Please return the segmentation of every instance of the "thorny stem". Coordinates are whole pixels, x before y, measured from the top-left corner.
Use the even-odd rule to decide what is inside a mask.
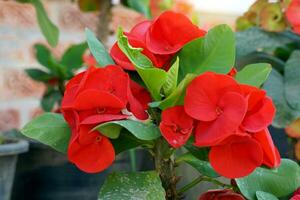
[[[206,182],[210,182],[216,185],[220,186],[224,188],[233,188],[233,186],[228,184],[226,184],[217,180],[216,179],[201,175],[200,177],[199,175],[199,177],[195,179],[191,182],[180,189],[178,190],[178,194],[182,195],[184,193],[190,189],[195,186],[199,183],[204,181]]]

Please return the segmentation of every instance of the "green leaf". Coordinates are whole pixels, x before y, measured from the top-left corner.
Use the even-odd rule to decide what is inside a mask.
[[[264,31],[258,28],[250,28],[245,31],[239,32],[236,33],[236,47],[237,51],[236,53],[238,58],[245,56],[249,54],[257,51],[261,51],[264,49],[271,49],[273,50],[279,47],[291,42],[291,40],[277,33],[273,33]]]
[[[203,175],[214,178],[219,177],[219,176],[214,170],[210,164],[209,162],[201,160],[194,156],[190,153],[187,153],[180,156],[176,159],[176,163],[178,163],[185,162],[193,167]]]
[[[235,37],[233,32],[229,26],[225,25],[220,25],[215,27],[208,32],[205,37],[194,40],[189,43],[183,47],[179,54],[180,62],[180,67],[179,71],[180,81],[184,78],[186,74],[191,73],[200,74],[207,71],[213,71],[218,73],[227,74],[234,65],[235,61]]]
[[[208,161],[208,156],[210,149],[207,147],[203,147],[201,148],[194,146],[194,137],[190,137],[190,138],[186,143],[184,146],[188,151],[190,153],[195,157],[201,160]]]
[[[165,200],[165,192],[158,174],[152,170],[147,172],[131,172],[133,173],[116,172],[109,175],[101,189],[98,200],[123,200],[127,199],[146,200]]]
[[[44,111],[48,112],[52,111],[53,108],[55,104],[56,103],[60,104],[60,102],[62,98],[62,96],[60,92],[59,91],[51,90],[47,92],[43,97],[41,101],[41,106]]]
[[[34,46],[35,52],[35,56],[38,62],[45,67],[47,67],[48,69],[50,57],[52,57],[52,55],[50,51],[45,45],[41,44],[35,44]]]
[[[300,51],[298,50],[299,51],[294,51],[286,63],[285,68],[284,79],[285,77],[285,92],[287,101],[292,108],[295,109],[300,110]]]
[[[76,44],[71,46],[66,50],[61,59],[60,63],[65,66],[66,66],[67,70],[70,71],[73,69],[76,69],[82,67],[83,63],[83,55],[85,52],[87,48],[87,43],[83,42],[85,43]]]
[[[167,76],[166,81],[163,86],[164,93],[167,97],[168,96],[176,89],[177,85],[178,74],[179,66],[179,59],[178,56],[176,60],[167,73]]]
[[[54,25],[48,17],[48,16],[40,0],[31,0],[30,2],[32,3],[35,8],[37,17],[38,23],[43,34],[47,40],[48,43],[53,47],[54,47],[57,45],[59,36],[59,30],[56,25]]]
[[[155,106],[159,106],[163,110],[176,105],[183,105],[184,98],[186,90],[186,89],[189,84],[196,76],[195,74],[187,74],[183,80],[182,80],[178,86],[167,98],[160,102],[155,103],[158,104]]]
[[[144,82],[149,91],[154,99],[155,100],[160,100],[161,96],[160,92],[163,85],[166,81],[167,77],[167,72],[161,69],[157,68],[154,67],[151,61],[151,60],[141,53],[142,49],[140,48],[135,48],[130,45],[128,41],[128,39],[124,34],[121,28],[118,31],[118,45],[119,47],[122,51],[134,65],[136,69],[136,70]]]
[[[152,18],[150,8],[150,0],[128,0],[128,6],[137,11],[143,14],[149,19],[151,19]]]
[[[235,79],[239,82],[243,84],[251,85],[256,87],[260,87],[267,79],[272,69],[271,65],[266,63],[258,63],[256,64],[251,64],[246,66],[240,71],[236,74]]]
[[[25,126],[21,131],[22,134],[28,137],[36,140],[42,143],[50,146],[56,150],[60,152],[65,153],[67,150],[70,138],[70,134],[71,132],[69,127],[67,123],[61,114],[51,113],[44,113],[31,121],[25,125]]]
[[[115,64],[114,62],[107,51],[106,50],[103,44],[98,40],[94,34],[90,29],[86,28],[85,31],[87,42],[90,50],[92,54],[100,65],[103,67],[107,65],[111,65]]]
[[[36,81],[44,82],[48,82],[49,80],[53,78],[54,77],[50,74],[42,70],[38,69],[31,68],[29,69],[25,69],[26,74],[32,79]]]
[[[160,132],[157,126],[152,123],[143,123],[138,121],[128,120],[122,120],[118,121],[113,121],[104,123],[99,125],[94,128],[94,130],[96,129],[102,133],[104,135],[111,138],[115,138],[119,137],[121,129],[124,128],[126,129],[137,138],[143,140],[152,140],[156,139],[161,136]]]
[[[257,191],[256,194],[257,200],[278,200],[278,198],[272,194],[265,192],[261,191]]]
[[[283,76],[276,71],[277,70],[272,70],[267,81],[265,82],[263,88],[267,91],[268,97],[269,95],[272,99],[275,105],[276,109],[276,114],[275,118],[272,123],[274,127],[282,128],[286,127],[295,120],[300,117],[300,111],[291,108],[287,102],[285,95],[285,91],[284,80]]]
[[[261,191],[273,194],[274,195],[279,198],[282,197],[287,196],[294,192],[300,185],[300,168],[297,163],[291,160],[286,159],[282,159],[280,167],[276,169],[257,168],[253,173],[243,178],[236,179],[237,184],[240,190],[244,196],[248,199],[252,200],[256,200],[256,192]]]

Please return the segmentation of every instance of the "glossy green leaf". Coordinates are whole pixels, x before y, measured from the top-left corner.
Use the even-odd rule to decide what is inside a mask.
[[[278,200],[278,198],[272,194],[265,192],[261,191],[257,191],[256,194],[257,200]]]
[[[271,65],[266,63],[259,63],[255,64],[251,64],[246,66],[240,71],[236,74],[235,79],[240,83],[250,85],[257,87],[260,87],[267,79],[272,69]]]
[[[220,25],[213,28],[207,33],[205,37],[194,40],[189,43],[183,47],[179,54],[180,62],[180,71],[179,69],[180,76],[180,80],[184,78],[186,74],[191,73],[200,74],[206,71],[213,71],[218,73],[227,74],[234,65],[235,61],[235,37],[233,32],[229,26],[225,25]]]
[[[176,60],[167,73],[167,76],[166,81],[163,86],[163,90],[165,95],[168,96],[176,89],[177,85],[178,77],[179,63],[179,59],[178,56]]]
[[[163,187],[159,176],[157,172],[151,171],[146,172],[131,172],[133,173],[116,172],[109,175],[106,180],[100,191],[98,200],[123,200],[127,199],[144,200],[165,200],[165,191]]]
[[[137,11],[143,14],[148,18],[150,19],[152,18],[150,8],[150,0],[128,0],[127,3],[128,1],[128,6]]]
[[[181,81],[177,88],[166,98],[163,101],[159,102],[155,102],[157,107],[159,107],[164,110],[164,109],[177,105],[183,105],[184,98],[186,90],[186,89],[189,84],[196,76],[195,74],[187,74],[185,78]]]
[[[121,130],[123,128],[127,129],[127,130],[137,138],[143,140],[153,140],[161,136],[160,132],[157,126],[152,123],[143,123],[138,121],[128,120],[122,120],[118,121],[113,121],[104,123],[97,126],[93,129],[96,129],[102,133],[104,135],[111,138],[118,138]]]
[[[299,165],[295,162],[291,160],[286,159],[282,159],[280,167],[277,169],[258,168],[251,174],[243,178],[236,179],[237,184],[240,190],[245,197],[250,200],[256,200],[256,192],[261,191],[269,193],[274,195],[279,198],[287,196],[294,192],[300,185],[300,169]]]
[[[70,138],[71,131],[67,123],[61,114],[51,113],[44,113],[31,121],[25,125],[23,129],[21,131],[22,134],[28,137],[36,140],[42,143],[50,146],[56,150],[60,152],[65,153],[67,150]]]
[[[212,167],[210,163],[207,161],[201,160],[194,156],[190,153],[187,153],[180,156],[176,159],[176,163],[178,163],[185,162],[193,167],[203,175],[214,178],[219,177],[219,176]]]
[[[295,120],[300,117],[300,111],[295,110],[290,107],[286,100],[285,93],[284,79],[282,75],[277,72],[276,70],[272,70],[267,81],[265,82],[263,88],[267,91],[268,97],[269,95],[272,99],[275,105],[276,109],[276,115],[273,121],[272,125],[279,128],[283,128],[286,127]]]
[[[160,100],[161,96],[160,92],[163,85],[166,81],[167,77],[167,72],[161,69],[157,68],[154,67],[151,61],[151,60],[141,53],[142,49],[140,48],[135,48],[130,45],[128,41],[128,39],[124,34],[121,28],[118,31],[118,45],[122,51],[134,65],[136,69],[136,70],[144,82],[149,91],[154,99],[156,100]]]
[[[298,50],[299,51],[294,51],[286,63],[284,74],[285,86],[285,90],[286,98],[290,106],[294,109],[300,110],[300,51]]]
[[[29,68],[31,69],[25,69],[26,74],[32,79],[36,81],[44,82],[48,82],[49,80],[53,78],[53,75],[50,74],[42,70],[33,68]]]
[[[40,0],[31,0],[30,2],[32,3],[35,8],[38,22],[40,28],[48,43],[53,47],[54,47],[57,45],[59,36],[59,30],[57,26],[53,24],[53,23],[49,18],[44,8],[42,2],[41,4]]]
[[[66,50],[61,59],[60,63],[65,66],[70,72],[72,69],[76,69],[82,67],[83,63],[83,56],[87,48],[87,43],[83,42],[85,43],[76,44],[71,46]]]
[[[115,64],[114,62],[107,51],[106,50],[104,45],[98,40],[94,34],[90,29],[86,28],[85,32],[88,45],[90,50],[92,54],[100,65],[103,67],[107,65],[111,65]]]

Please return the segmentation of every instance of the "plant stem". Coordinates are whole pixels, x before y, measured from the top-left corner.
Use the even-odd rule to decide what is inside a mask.
[[[155,167],[162,181],[162,184],[166,192],[166,199],[169,200],[176,200],[180,199],[180,197],[177,192],[176,187],[176,185],[178,181],[178,177],[176,177],[175,170],[175,166],[174,160],[171,155],[173,151],[168,144],[163,138],[159,138],[156,143],[154,150]]]
[[[133,172],[137,171],[136,166],[137,165],[136,162],[136,149],[132,149],[130,150],[129,151],[129,155],[131,163],[131,169]]]
[[[217,180],[216,179],[201,175],[202,176],[200,176],[177,191],[181,195],[190,189],[195,186],[199,183],[203,181],[212,183],[216,185],[220,186],[224,188],[232,188],[234,187],[228,184],[226,184]]]

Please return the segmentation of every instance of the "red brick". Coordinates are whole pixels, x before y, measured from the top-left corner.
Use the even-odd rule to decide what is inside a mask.
[[[0,110],[0,131],[6,131],[10,130],[14,128],[19,128],[20,124],[20,115],[18,110],[12,109],[8,109],[6,110]]]

